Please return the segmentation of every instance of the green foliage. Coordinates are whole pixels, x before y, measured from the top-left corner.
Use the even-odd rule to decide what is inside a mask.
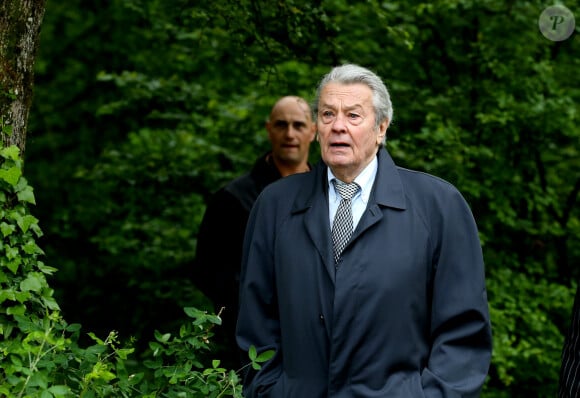
[[[275,353],[273,350],[266,351],[259,354],[257,352],[256,348],[253,346],[251,346],[248,353],[251,361],[251,365],[255,370],[259,370],[261,366],[260,365],[261,362],[263,362],[267,361],[273,357]]]
[[[194,308],[185,308],[186,313],[196,321],[182,326],[178,335],[155,333],[156,342],[150,343],[152,358],[144,361],[145,366],[154,371],[152,381],[158,386],[162,386],[156,394],[162,391],[167,391],[168,396],[192,396],[209,397],[230,396],[241,397],[241,381],[237,373],[233,370],[228,370],[220,366],[220,360],[213,360],[210,367],[203,369],[198,353],[203,350],[207,350],[210,336],[206,330],[208,324],[220,325],[222,321],[216,316],[207,314]]]
[[[387,145],[398,164],[436,174],[455,184],[470,203],[479,227],[486,262],[495,347],[485,397],[555,396],[562,338],[568,326],[573,290],[580,275],[579,140],[578,105],[580,101],[577,34],[562,42],[550,42],[539,33],[538,18],[547,4],[538,1],[454,0],[391,2],[329,0],[237,1],[215,0],[206,5],[177,0],[141,0],[101,2],[65,0],[48,4],[37,65],[34,109],[31,113],[26,175],[36,188],[38,216],[46,224],[43,248],[59,269],[51,284],[66,315],[102,336],[112,329],[137,338],[136,351],[147,351],[142,342],[153,336],[153,329],[179,330],[183,307],[207,308],[207,303],[188,278],[194,257],[197,231],[208,196],[229,179],[245,171],[268,146],[263,123],[275,98],[286,93],[311,97],[318,80],[333,64],[355,62],[377,71],[389,85],[395,110]],[[0,231],[20,230],[17,223],[5,223]],[[579,9],[578,0],[565,4],[573,11]],[[313,162],[319,157],[314,144]]]
[[[113,331],[103,341],[93,332],[87,333],[94,344],[84,348],[79,345],[80,325],[67,323],[60,314],[60,309],[45,278],[56,270],[45,265],[39,258],[45,253],[36,245],[36,239],[42,236],[37,219],[29,214],[28,204],[35,204],[33,191],[22,175],[22,163],[17,147],[0,149],[0,191],[1,209],[0,234],[0,337],[0,395],[10,397],[154,397],[158,396],[173,397],[241,397],[240,379],[237,372],[220,367],[217,359],[206,368],[200,355],[209,350],[213,326],[222,324],[220,317],[192,308],[185,308],[186,315],[193,320],[182,325],[178,335],[155,333],[156,342],[150,342],[151,352],[144,359],[144,368],[136,372],[130,371],[134,349],[121,346],[117,332]],[[271,354],[252,355],[247,366],[259,367]]]
[[[507,269],[497,270],[488,278],[488,286],[494,337],[493,366],[488,380],[487,391],[490,396],[502,396],[501,393],[517,388],[517,396],[549,397],[554,395],[554,381],[559,379],[560,359],[563,342],[563,337],[557,325],[569,317],[570,311],[569,303],[573,298],[573,291],[563,286],[548,282],[544,278],[531,277]]]

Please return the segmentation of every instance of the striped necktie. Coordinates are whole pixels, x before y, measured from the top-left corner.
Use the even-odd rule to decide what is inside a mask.
[[[332,237],[335,263],[338,263],[341,254],[348,242],[353,232],[353,222],[351,200],[360,188],[359,185],[353,182],[348,184],[334,178],[332,181],[336,189],[342,198],[335,215],[332,230]]]

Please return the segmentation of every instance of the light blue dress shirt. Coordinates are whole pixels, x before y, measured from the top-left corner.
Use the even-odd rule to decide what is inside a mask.
[[[373,159],[354,180],[361,188],[351,200],[353,220],[353,231],[355,230],[366,208],[377,172],[378,164],[376,155]],[[338,208],[341,199],[340,195],[336,190],[332,181],[335,177],[330,168],[328,168],[328,174],[327,172],[329,191],[329,218],[331,230],[335,214]]]

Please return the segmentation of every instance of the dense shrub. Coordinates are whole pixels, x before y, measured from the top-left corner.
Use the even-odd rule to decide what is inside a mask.
[[[220,367],[220,360],[214,360],[208,365],[203,361],[211,347],[212,328],[221,324],[220,317],[194,308],[183,309],[191,321],[182,325],[177,334],[155,332],[155,341],[149,343],[150,350],[138,363],[130,356],[135,350],[120,343],[118,332],[112,331],[103,339],[90,332],[86,332],[94,344],[84,347],[79,344],[79,337],[82,332],[81,324],[67,324],[61,313],[46,277],[57,270],[41,262],[43,252],[35,242],[42,234],[36,218],[30,214],[29,205],[35,203],[33,190],[22,175],[22,164],[17,147],[0,149],[0,216],[0,337],[0,396],[5,397],[168,397],[241,397],[241,386],[238,372]],[[257,366],[269,357],[270,353],[258,355],[252,350],[248,366]]]

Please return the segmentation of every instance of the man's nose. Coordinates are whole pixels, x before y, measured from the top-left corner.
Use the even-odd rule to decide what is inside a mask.
[[[290,124],[286,130],[285,135],[290,138],[293,138],[298,132],[296,128],[291,125]]]
[[[332,122],[331,126],[333,131],[337,131],[341,132],[346,130],[346,119],[345,121],[346,116],[342,115],[341,113],[337,114]]]

